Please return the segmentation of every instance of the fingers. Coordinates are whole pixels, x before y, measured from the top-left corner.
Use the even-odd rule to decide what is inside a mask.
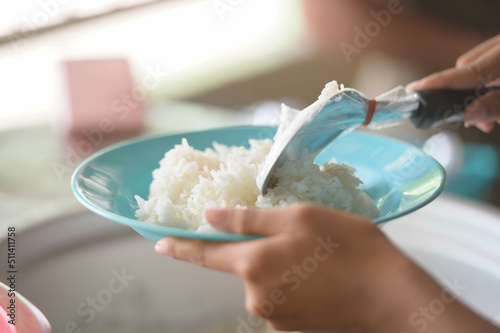
[[[475,125],[483,131],[489,133],[493,128],[495,121],[500,121],[500,91],[493,91],[485,95],[484,95],[476,99],[473,103],[468,106],[464,112],[464,123],[467,125]]]
[[[259,240],[248,242],[241,242],[237,243],[213,242],[176,238],[165,238],[156,243],[155,250],[157,253],[170,256],[177,259],[193,263],[202,266],[236,274],[241,274],[241,262],[245,261],[246,255]],[[206,218],[213,226],[222,231],[245,234],[273,235],[283,231],[286,219],[282,218],[283,212],[279,209],[268,210],[262,209],[209,209],[206,213]]]
[[[484,69],[482,65],[468,65],[463,67],[448,69],[431,75],[418,81],[411,83],[407,86],[407,91],[418,90],[443,89],[450,89],[455,90],[475,88],[476,87],[485,85],[488,81],[487,77],[491,77],[492,73]]]
[[[238,274],[239,262],[244,258],[250,244],[247,242],[235,243],[213,242],[176,238],[165,238],[156,243],[155,249],[157,253],[167,255],[177,259],[190,262],[198,265],[232,273]],[[286,219],[280,218],[283,214],[281,210],[277,210],[251,209],[211,209],[207,210],[206,215],[207,220],[216,228],[223,231],[244,234],[273,235],[283,231]]]
[[[286,225],[286,220],[281,209],[266,210],[266,209],[249,208],[247,209],[210,209],[206,211],[205,217],[210,224],[221,231],[251,235],[273,235],[282,232]]]
[[[462,67],[471,64],[479,58],[484,54],[488,52],[492,49],[500,45],[500,35],[492,38],[482,43],[471,50],[467,52],[458,58],[456,63],[456,67]]]
[[[168,237],[161,240],[156,243],[155,250],[158,254],[167,255],[173,258],[193,263],[202,266],[231,273],[235,273],[235,266],[240,256],[238,248],[239,243],[231,243],[209,242],[189,239],[173,238]]]
[[[453,86],[456,85],[457,77],[460,77],[460,82],[464,80],[463,76],[470,76],[470,73],[465,69],[461,69],[453,68],[438,72],[419,80],[411,83],[407,85],[406,89],[407,91],[418,90],[441,89],[453,89]]]
[[[407,91],[415,90],[436,89],[468,89],[483,86],[491,85],[499,81],[500,77],[500,35],[489,40],[463,55],[457,61],[457,67],[439,72],[429,76],[423,79],[412,83],[407,86]],[[485,133],[489,133],[493,130],[495,121],[499,123],[500,117],[500,92],[494,91],[477,99],[476,101],[467,107],[464,113],[464,122],[467,126],[473,124]]]
[[[433,74],[421,80],[411,83],[407,87],[408,91],[414,90],[435,89],[468,89],[486,85],[488,83],[500,77],[500,45],[496,45],[486,53],[477,58],[476,60],[461,67],[449,69]]]

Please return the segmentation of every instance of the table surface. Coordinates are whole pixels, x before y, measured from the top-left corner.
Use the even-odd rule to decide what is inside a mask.
[[[0,229],[0,235],[3,235],[3,226],[12,224],[23,228],[43,220],[84,209],[82,205],[73,197],[70,186],[71,175],[75,167],[84,157],[75,152],[74,145],[57,134],[51,124],[45,123],[35,126],[0,132]],[[146,129],[143,135],[152,135],[164,133],[173,133],[236,125],[249,124],[250,118],[244,113],[216,107],[178,102],[164,102],[156,104],[148,114],[146,121]],[[113,142],[116,138],[110,137],[108,141]],[[96,147],[102,149],[104,145]]]

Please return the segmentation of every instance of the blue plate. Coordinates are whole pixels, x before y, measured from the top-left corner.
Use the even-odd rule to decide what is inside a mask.
[[[113,221],[129,226],[148,239],[155,241],[167,236],[190,238],[217,241],[238,241],[256,238],[251,236],[225,233],[200,233],[195,231],[144,223],[137,220],[133,214],[138,207],[134,194],[147,199],[152,176],[152,171],[157,168],[166,151],[172,148],[184,138],[196,149],[204,149],[211,146],[214,141],[228,145],[248,146],[248,138],[258,139],[273,138],[276,128],[270,127],[242,126],[138,139],[114,145],[93,155],[83,162],[75,171],[72,178],[72,190],[78,200],[85,206],[96,213]],[[357,175],[363,182],[362,188],[375,202],[382,214],[373,223],[383,223],[409,213],[424,206],[436,198],[444,188],[446,178],[444,170],[439,163],[414,146],[386,137],[360,132],[352,132],[337,139],[317,157],[316,162],[321,164],[334,158],[340,163],[345,163],[357,169]]]

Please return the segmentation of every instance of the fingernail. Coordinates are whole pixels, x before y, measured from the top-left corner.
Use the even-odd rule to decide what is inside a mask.
[[[416,89],[414,88],[419,86],[418,85],[421,83],[421,80],[419,80],[408,84],[406,87],[406,92],[410,92]]]
[[[488,117],[488,114],[486,108],[482,105],[478,105],[477,107],[469,109],[469,107],[464,113],[464,123],[468,125],[477,123],[478,122],[486,121]]]
[[[162,239],[156,243],[155,246],[155,251],[159,254],[166,254],[167,252],[167,241],[166,239]]]
[[[210,224],[214,226],[222,226],[227,220],[227,218],[228,214],[227,209],[208,209],[205,214],[205,217]]]

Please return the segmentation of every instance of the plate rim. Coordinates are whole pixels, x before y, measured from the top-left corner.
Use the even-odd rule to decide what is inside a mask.
[[[191,230],[147,223],[117,214],[98,207],[89,202],[78,185],[78,178],[83,170],[87,167],[89,163],[108,153],[125,147],[143,142],[169,137],[182,136],[204,133],[243,129],[271,129],[275,130],[277,126],[266,126],[243,125],[239,126],[228,126],[194,131],[174,133],[167,133],[151,135],[146,135],[135,138],[122,141],[111,145],[89,156],[82,161],[73,172],[71,179],[71,189],[74,195],[79,202],[88,209],[105,218],[132,228],[146,238],[141,232],[160,234],[164,237],[174,237],[207,240],[210,241],[240,241],[257,239],[263,237],[262,235],[250,235],[222,232],[218,231],[212,232],[199,232],[195,230]],[[375,136],[386,140],[390,140],[400,145],[411,147],[428,158],[438,168],[442,181],[439,186],[426,201],[422,203],[404,211],[395,213],[389,216],[383,216],[371,220],[372,223],[381,226],[387,222],[409,214],[425,206],[436,199],[440,195],[444,189],[447,181],[446,173],[442,165],[433,158],[414,145],[399,139],[384,135],[359,131],[354,131],[345,135],[367,136],[368,137]]]

